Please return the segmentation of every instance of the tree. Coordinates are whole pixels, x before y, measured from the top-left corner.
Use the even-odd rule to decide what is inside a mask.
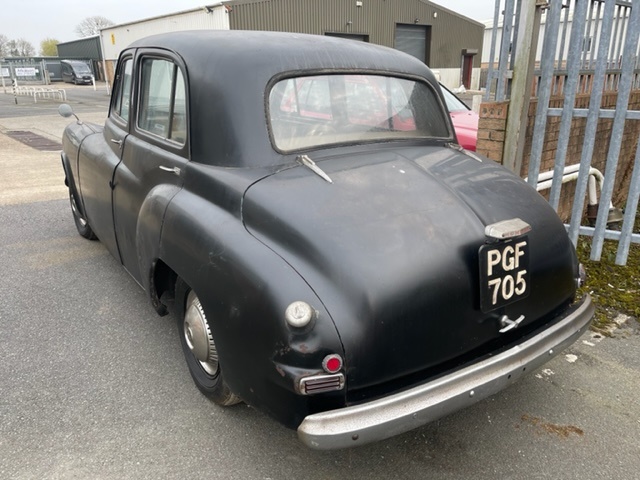
[[[0,58],[2,58],[9,55],[8,48],[9,38],[2,34],[0,34]]]
[[[23,38],[20,38],[16,40],[10,40],[7,44],[7,56],[14,57],[30,57],[35,55],[36,51],[32,44]]]
[[[100,29],[114,25],[114,22],[104,17],[100,16],[92,16],[84,19],[81,23],[76,26],[75,31],[80,37],[88,37],[97,35],[100,33]]]
[[[40,54],[43,56],[58,56],[57,49],[57,44],[60,43],[57,39],[49,38],[45,38],[47,39],[42,40],[40,44]]]

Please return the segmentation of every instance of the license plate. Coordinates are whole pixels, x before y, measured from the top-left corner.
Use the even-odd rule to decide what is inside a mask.
[[[505,241],[481,246],[479,250],[480,268],[480,307],[483,312],[491,311],[512,303],[528,296],[530,287],[529,262],[529,247],[527,235]]]

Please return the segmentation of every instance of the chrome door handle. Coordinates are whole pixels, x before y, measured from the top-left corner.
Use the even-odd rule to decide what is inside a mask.
[[[114,139],[110,139],[111,142],[118,145],[120,147],[121,147],[123,142],[122,140]]]
[[[173,173],[177,176],[179,176],[181,172],[181,169],[178,167],[171,167],[159,166],[159,170],[160,169],[164,171]]]

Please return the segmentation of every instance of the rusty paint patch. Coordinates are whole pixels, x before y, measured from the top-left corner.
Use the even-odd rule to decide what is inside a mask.
[[[584,431],[576,426],[570,425],[559,425],[546,422],[539,418],[524,414],[521,418],[523,422],[526,422],[534,426],[539,431],[551,434],[554,434],[562,438],[567,438],[572,434],[580,436],[584,436]]]
[[[62,150],[62,146],[59,142],[51,140],[38,134],[28,131],[7,131],[7,135],[12,138],[19,141],[24,144],[41,151],[57,151]]]

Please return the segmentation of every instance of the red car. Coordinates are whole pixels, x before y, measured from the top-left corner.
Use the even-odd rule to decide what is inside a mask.
[[[479,115],[473,111],[449,90],[441,84],[441,88],[451,117],[459,144],[464,148],[471,151],[476,151],[477,136],[478,128]]]

